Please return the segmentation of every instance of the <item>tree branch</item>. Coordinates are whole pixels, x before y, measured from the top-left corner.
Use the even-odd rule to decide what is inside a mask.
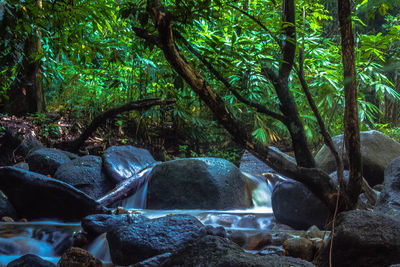
[[[136,110],[145,110],[157,105],[167,105],[175,103],[175,100],[163,100],[155,98],[153,99],[148,99],[140,100],[128,103],[124,105],[114,108],[112,108],[104,112],[95,118],[83,132],[79,137],[74,140],[70,141],[66,141],[55,144],[55,148],[56,147],[72,152],[76,152],[92,134],[97,128],[107,120],[113,118],[119,114],[127,111]]]

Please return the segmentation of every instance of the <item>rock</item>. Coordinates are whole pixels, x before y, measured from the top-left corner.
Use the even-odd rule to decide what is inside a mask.
[[[125,146],[113,146],[108,148],[103,155],[104,167],[107,174],[115,183],[119,183],[129,178],[134,174],[138,172],[147,166],[152,164],[156,162],[148,150],[134,147],[129,145]]]
[[[258,250],[272,243],[272,235],[268,233],[264,232],[262,232],[248,238],[248,242],[245,247],[246,250]]]
[[[25,162],[22,162],[15,164],[14,167],[20,168],[22,169],[29,170],[29,164]]]
[[[143,222],[149,220],[145,217],[141,215],[137,214],[123,214],[119,215],[99,214],[90,215],[82,219],[81,223],[83,230],[87,232],[88,234],[93,236],[97,236],[103,233],[110,231],[115,227],[119,227]]]
[[[253,215],[246,215],[242,217],[237,224],[237,227],[246,228],[253,228],[258,229],[259,227],[258,221],[257,220],[257,216]]]
[[[225,228],[221,226],[215,227],[214,227],[210,225],[206,225],[205,228],[206,234],[209,235],[213,235],[222,237],[226,237],[226,232]]]
[[[6,195],[20,216],[30,219],[55,218],[63,220],[72,221],[78,220],[90,214],[100,213],[104,213],[104,208],[84,193],[65,183],[46,176],[21,169],[13,167],[2,167],[0,170],[0,188]]]
[[[4,222],[14,222],[14,220],[10,217],[5,216],[1,218],[1,221]]]
[[[169,253],[164,253],[151,258],[145,260],[134,265],[136,267],[157,267],[162,266],[164,262],[165,262],[170,258],[172,254],[168,252]]]
[[[229,233],[228,238],[230,240],[236,244],[241,247],[244,247],[245,245],[248,241],[247,235],[241,231],[234,230]]]
[[[248,208],[252,206],[251,192],[246,185],[246,177],[240,172],[238,168],[228,161],[217,158],[192,158],[169,161],[156,165],[149,175],[149,181],[147,197],[147,209],[231,209]]]
[[[69,159],[74,160],[80,157],[78,155],[68,151],[65,151],[61,150],[61,152],[63,152]]]
[[[112,262],[117,265],[127,265],[134,264],[160,254],[174,251],[192,242],[197,240],[206,234],[202,223],[192,216],[186,215],[172,215],[138,223],[111,229],[107,234],[107,238],[109,245]]]
[[[208,214],[205,220],[204,219],[204,224],[211,224],[216,225],[214,224],[221,225],[227,227],[231,227],[237,223],[239,221],[240,217],[240,216],[228,214]]]
[[[69,184],[80,190],[84,192],[95,199],[100,198],[113,188],[113,184],[108,178],[102,171],[102,161],[100,157],[88,155],[74,160],[60,166],[54,175],[54,178]]]
[[[384,180],[384,187],[378,198],[374,211],[381,212],[385,214],[390,215],[396,216],[400,219],[400,156],[391,162],[387,167],[385,171]]]
[[[271,245],[276,246],[282,246],[285,241],[290,238],[291,238],[291,236],[284,232],[279,232],[277,233],[272,235],[272,238]]]
[[[101,261],[97,258],[85,250],[80,248],[75,247],[71,247],[73,248],[68,249],[61,257],[58,263],[58,267],[102,267],[103,265]]]
[[[227,239],[214,236],[205,236],[197,242],[190,243],[180,250],[172,254],[161,266],[214,266],[218,267],[227,266],[233,267],[246,266],[250,267],[263,266],[273,267],[284,266],[294,266],[298,267],[313,266],[312,264],[303,260],[287,257],[282,257],[274,255],[262,256],[252,254],[244,252],[242,248]]]
[[[271,255],[284,256],[284,251],[282,247],[280,246],[274,246],[270,245],[265,247],[256,254],[263,256],[267,255]]]
[[[45,175],[53,176],[59,167],[64,164],[70,162],[70,160],[62,151],[54,149],[48,148],[43,148],[32,151],[28,156],[26,160],[29,165],[29,170]]]
[[[312,241],[302,237],[298,238],[290,238],[286,240],[283,244],[283,247],[285,251],[285,255],[310,261],[313,259],[313,245]]]
[[[324,237],[324,235],[317,226],[314,225],[310,227],[307,231],[305,236],[310,239],[313,238],[318,238],[323,239]]]
[[[333,266],[356,266],[360,267],[367,266],[387,266],[398,263],[400,259],[400,220],[378,213],[361,210],[354,210],[340,213],[337,219],[337,224],[333,241],[333,250],[332,252]],[[321,253],[315,261],[315,264],[322,267],[329,266],[329,248],[330,240],[327,240]]]
[[[5,217],[17,218],[17,214],[15,209],[10,202],[5,194],[1,191],[0,192],[0,218]]]
[[[56,267],[56,265],[54,263],[47,261],[43,259],[38,256],[31,254],[27,254],[7,264],[7,267]]]
[[[384,171],[387,165],[395,158],[400,157],[400,144],[382,133],[378,131],[373,130],[360,133],[363,168],[363,173],[365,178],[371,186],[382,183],[384,178]],[[336,170],[336,163],[329,149],[324,145],[316,155],[315,159],[317,166],[328,173],[330,173]],[[344,155],[345,168],[348,169],[348,161],[344,151],[343,135],[333,137],[333,142],[338,150],[339,154],[343,156]]]
[[[286,180],[288,181],[281,182],[276,185],[272,193],[272,198],[271,196],[273,212],[276,218],[279,222],[299,230],[306,230],[313,225],[315,225],[321,229],[325,229],[325,227],[330,221],[331,216],[329,210],[323,202],[319,199],[301,183],[290,179]]]

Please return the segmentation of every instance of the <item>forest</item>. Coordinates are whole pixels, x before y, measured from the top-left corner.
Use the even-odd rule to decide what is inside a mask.
[[[330,266],[393,266],[400,261],[400,0],[196,0],[0,0],[0,266]]]

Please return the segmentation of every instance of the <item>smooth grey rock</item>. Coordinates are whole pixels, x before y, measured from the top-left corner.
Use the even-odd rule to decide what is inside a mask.
[[[332,252],[333,266],[355,266],[359,267],[380,266],[387,266],[398,263],[400,259],[400,220],[378,213],[360,210],[354,210],[352,211],[340,213],[337,219],[337,224],[333,241],[333,250]],[[329,265],[329,256],[330,240],[327,240],[321,253],[314,262],[318,266],[324,267]]]
[[[107,239],[109,244],[111,257],[114,264],[119,265],[128,265],[136,263],[163,253],[175,251],[185,246],[189,243],[197,240],[206,234],[206,232],[201,222],[194,217],[187,215],[172,215],[125,226],[114,228],[107,233]]]
[[[102,171],[102,162],[101,157],[94,156],[88,155],[74,160],[60,166],[57,171],[54,175],[54,178],[69,184],[80,190],[84,192],[95,199],[100,198],[113,188],[114,185]]]
[[[180,250],[172,254],[161,266],[208,266],[223,267],[227,266],[232,267],[239,267],[243,266],[252,267],[262,267],[266,266],[271,267],[281,267],[285,266],[308,267],[315,266],[309,262],[303,260],[290,257],[285,257],[274,255],[261,256],[253,254],[247,253],[241,248],[230,240],[216,236],[206,236],[196,242],[194,242],[187,245]]]
[[[103,155],[104,167],[107,174],[115,183],[119,183],[127,179],[147,166],[152,164],[156,162],[148,150],[134,147],[129,145],[125,146],[113,146],[108,148]]]
[[[363,168],[364,177],[371,186],[382,183],[384,179],[384,171],[387,165],[394,159],[400,156],[400,144],[382,133],[378,131],[373,130],[360,133]],[[336,163],[329,149],[324,145],[316,155],[315,159],[317,166],[328,173],[330,173],[336,170]],[[348,169],[348,160],[344,148],[343,135],[332,137],[333,142],[339,153],[344,159],[345,169]]]
[[[62,151],[54,149],[48,148],[43,148],[32,151],[28,156],[26,160],[29,165],[29,170],[45,175],[53,176],[59,167],[64,164],[70,162],[70,160]]]
[[[81,191],[65,183],[49,177],[14,167],[2,167],[0,170],[0,188],[7,196],[9,200],[20,216],[29,219],[57,218],[58,219],[70,221],[78,220],[90,214],[100,213],[104,213],[104,208],[100,206],[97,202]]]
[[[231,209],[248,208],[252,206],[252,202],[251,193],[246,184],[246,178],[235,165],[223,159],[215,158],[192,158],[169,161],[155,166],[149,175],[149,180],[147,198],[147,209]]]

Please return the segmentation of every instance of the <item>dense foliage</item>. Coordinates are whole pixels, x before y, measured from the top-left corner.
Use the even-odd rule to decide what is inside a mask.
[[[227,135],[214,120],[213,116],[177,73],[172,70],[158,49],[153,44],[136,37],[134,28],[141,28],[154,33],[146,7],[146,1],[140,0],[45,1],[15,0],[0,1],[0,96],[3,103],[9,101],[7,92],[17,78],[24,55],[24,44],[27,38],[40,37],[41,49],[34,55],[34,59],[40,62],[47,110],[67,114],[75,119],[86,123],[104,110],[134,100],[152,97],[174,98],[178,101],[173,108],[155,108],[142,112],[133,112],[119,117],[114,124],[127,134],[125,142],[147,142],[168,149],[171,143],[186,156],[208,155],[223,156],[233,160],[240,155]],[[198,52],[235,86],[241,88],[243,96],[278,112],[280,103],[271,85],[261,73],[261,66],[266,63],[276,68],[282,60],[278,43],[282,40],[281,1],[269,0],[244,0],[235,2],[222,0],[189,1],[175,0],[162,2],[174,18],[174,28],[180,33],[176,43],[185,53],[187,60],[198,69],[229,106],[232,112],[243,121],[256,139],[265,144],[273,142],[286,143],[288,132],[281,123],[253,110],[239,101],[210,72],[190,49]],[[398,103],[399,98],[400,24],[399,2],[394,1],[355,1],[354,8],[354,20],[356,31],[356,63],[359,86],[359,113],[362,129],[378,129],[400,139]],[[336,1],[296,0],[297,47],[296,66],[299,54],[303,49],[305,57],[304,66],[306,79],[321,114],[332,135],[343,133],[343,79],[337,18]],[[290,88],[295,97],[309,140],[316,146],[322,141],[318,125],[301,88],[299,79],[293,71],[290,78]]]

